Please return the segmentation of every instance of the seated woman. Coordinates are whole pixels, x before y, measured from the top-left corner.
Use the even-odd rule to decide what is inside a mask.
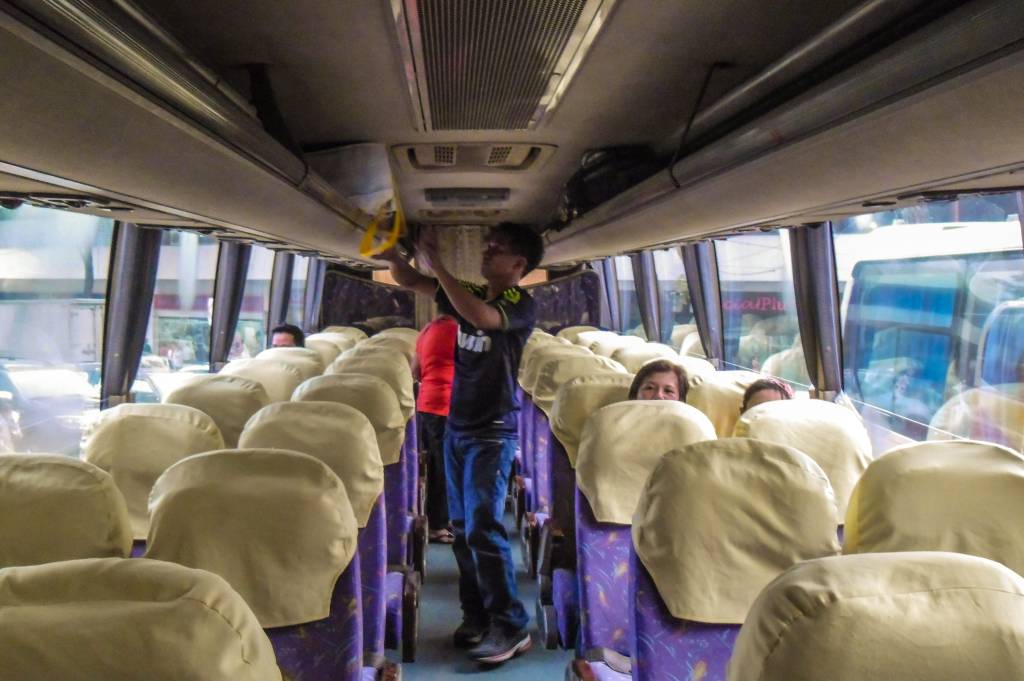
[[[741,409],[741,413],[761,403],[778,400],[788,400],[794,398],[794,391],[787,383],[778,378],[767,377],[756,381],[749,385],[744,394]]]
[[[688,378],[684,370],[679,366],[668,360],[655,360],[644,365],[637,373],[629,389],[628,398],[632,400],[672,400],[685,401],[688,384]]]

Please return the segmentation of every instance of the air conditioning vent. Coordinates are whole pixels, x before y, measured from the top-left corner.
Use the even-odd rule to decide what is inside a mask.
[[[450,209],[423,209],[418,211],[418,215],[423,219],[435,221],[456,222],[483,220],[495,220],[500,218],[508,212],[504,209],[492,208],[452,208]]]
[[[521,171],[538,169],[554,154],[556,147],[549,145],[510,143],[447,143],[403,145],[394,147],[395,159],[408,170],[457,172],[466,171]]]
[[[436,205],[448,205],[464,207],[478,206],[485,204],[507,202],[510,192],[509,188],[471,188],[443,187],[441,188],[429,188],[425,189],[426,200],[430,203]]]
[[[456,147],[453,145],[434,145],[434,165],[441,166],[451,166],[455,165],[456,159]]]
[[[517,130],[533,128],[558,104],[617,0],[475,0],[457,3],[450,0],[391,0],[411,100],[424,130]]]
[[[512,151],[512,146],[508,145],[492,146],[487,161],[487,165],[492,166],[500,166],[506,164]]]

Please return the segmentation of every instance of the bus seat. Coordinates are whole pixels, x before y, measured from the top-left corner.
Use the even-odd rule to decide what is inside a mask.
[[[617,349],[633,345],[643,345],[648,341],[638,336],[613,334],[609,336],[602,336],[593,341],[588,348],[592,353],[602,356],[611,358]]]
[[[815,681],[826,678],[832,681],[862,681],[866,679],[898,679],[912,681],[955,679],[1017,680],[1024,665],[1024,579],[1004,566],[980,557],[938,552],[868,554],[821,558],[800,563],[781,575],[759,595],[738,635],[728,675],[729,681]]]
[[[871,553],[905,551],[947,551],[975,555],[997,561],[1020,573],[1024,573],[1024,539],[1015,509],[1024,510],[1024,456],[1003,446],[985,442],[966,441],[915,442],[892,449],[870,464],[853,490],[846,517],[844,553]]]
[[[303,380],[321,375],[326,367],[317,351],[311,348],[303,347],[272,347],[261,351],[255,358],[260,359],[269,359],[283,362],[290,365],[299,370]]]
[[[679,355],[673,358],[666,358],[674,363],[682,367],[690,381],[701,380],[713,374],[717,371],[712,364],[705,359],[699,357]]]
[[[672,327],[669,344],[676,349],[677,354],[682,345],[683,341],[691,334],[698,331],[695,323],[688,323],[686,324],[677,324]]]
[[[305,343],[306,347],[316,352],[319,356],[322,364],[324,368],[330,365],[338,356],[342,351],[336,344],[326,339],[315,338],[313,339],[307,339]]]
[[[363,652],[361,601],[356,519],[343,483],[327,464],[311,456],[293,451],[269,449],[236,449],[199,454],[172,465],[155,483],[150,501],[151,526],[146,557],[206,570],[222,576],[247,602],[272,641],[283,673],[289,678],[332,678],[354,681],[361,679]]]
[[[359,343],[342,353],[341,357],[355,357],[370,354],[381,353],[387,355],[398,355],[404,358],[407,364],[411,366],[412,358],[415,354],[415,343],[399,336],[374,336]]]
[[[350,373],[357,373],[373,375],[384,380],[395,393],[398,400],[403,420],[407,421],[414,416],[415,401],[412,375],[408,364],[404,359],[392,354],[373,353],[360,356],[347,356],[343,353],[326,371],[326,375]]]
[[[1024,449],[1024,400],[1021,396],[1021,384],[1008,384],[1000,386],[990,386],[966,390],[946,402],[930,420],[928,440],[946,440],[953,436],[975,440],[993,442],[1018,450]]]
[[[240,359],[228,362],[219,373],[228,376],[237,376],[258,382],[264,387],[270,402],[281,402],[288,401],[295,389],[303,381],[303,374],[292,365],[279,360],[263,359]]]
[[[162,561],[116,558],[92,558],[0,570],[0,647],[4,679],[102,679],[106,681],[129,681],[142,677],[156,681],[175,681],[200,678],[211,681],[282,681],[273,648],[249,606],[222,578],[212,573]]]
[[[356,342],[364,340],[368,337],[364,331],[356,327],[348,326],[327,326],[319,333],[332,334],[338,334],[350,338]]]
[[[540,368],[545,362],[557,357],[577,357],[582,356],[591,357],[595,356],[590,351],[579,346],[551,343],[537,348],[531,353],[520,383],[528,395],[533,395]]]
[[[93,464],[59,455],[33,454],[0,455],[0,568],[30,565],[83,558],[128,557],[132,544],[132,530],[125,501],[112,476]]]
[[[685,336],[679,346],[679,355],[685,357],[694,357],[707,359],[700,336],[698,331],[694,330]]]
[[[552,345],[572,345],[567,340],[553,336],[539,329],[534,329],[524,346],[521,356],[516,380],[522,386],[526,370],[533,353],[540,348]]]
[[[164,398],[164,404],[176,404],[192,407],[209,415],[217,425],[226,447],[237,447],[238,438],[245,424],[252,415],[271,401],[261,383],[238,376],[216,375],[198,375],[195,380],[174,390]]]
[[[798,384],[808,386],[812,384],[807,370],[803,348],[798,337],[796,346],[781,351],[768,356],[764,361],[760,370],[765,374]]]
[[[552,355],[545,355],[537,359],[537,376],[533,386],[532,399],[534,403],[546,416],[550,416],[557,391],[565,383],[580,376],[610,373],[625,375],[633,373],[617,361],[596,355],[572,355],[568,356]]]
[[[648,342],[640,344],[632,344],[620,347],[612,353],[612,359],[621,364],[629,372],[634,374],[647,362],[659,359],[674,359],[678,357],[678,353],[669,346],[659,343]]]
[[[839,520],[831,487],[822,469],[806,455],[792,448],[738,437],[692,444],[663,455],[647,482],[634,517],[630,604],[634,624],[631,641],[632,675],[638,681],[670,678],[677,669],[705,669],[704,681],[725,681],[726,667],[736,635],[757,595],[767,584],[798,561],[839,554],[836,530]]]
[[[353,347],[359,341],[348,334],[320,332],[306,336],[307,347],[310,340],[317,341],[325,341],[334,345],[338,350],[339,354]]]
[[[595,648],[606,648],[623,655],[629,655],[629,627],[622,615],[628,612],[628,560],[631,543],[629,528],[646,480],[664,453],[687,444],[716,438],[711,422],[699,411],[681,402],[659,401],[626,401],[605,406],[590,417],[583,430],[576,466],[577,481],[576,516],[581,651],[585,654]]]
[[[687,393],[686,402],[700,410],[711,420],[719,437],[730,437],[740,414],[743,396],[747,387],[762,376],[755,372],[736,370],[728,370],[690,377],[690,385]]]
[[[780,400],[763,403],[750,409],[741,416],[735,427],[735,436],[752,438],[794,447],[809,456],[819,464],[829,478],[835,493],[841,521],[845,516],[853,488],[872,460],[872,444],[864,424],[854,411],[844,406],[822,400]]]
[[[125,499],[133,535],[136,540],[145,540],[149,530],[148,499],[154,482],[169,466],[193,454],[225,448],[224,442],[216,424],[211,417],[197,409],[179,404],[121,404],[103,412],[83,442],[82,458],[109,473]]]
[[[385,588],[387,562],[386,509],[383,488],[384,472],[373,427],[365,415],[353,407],[335,402],[302,401],[269,405],[252,417],[242,434],[239,445],[243,449],[286,449],[310,455],[327,464],[343,482],[359,529],[358,544],[361,576],[364,633],[363,640],[365,652],[380,658],[384,653],[386,595]]]
[[[600,330],[595,327],[586,325],[577,325],[575,326],[569,326],[562,329],[557,332],[556,337],[567,339],[570,343],[576,343],[580,333]]]

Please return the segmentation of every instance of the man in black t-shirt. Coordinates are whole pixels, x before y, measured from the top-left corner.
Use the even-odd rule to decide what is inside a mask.
[[[492,229],[483,252],[481,270],[486,286],[457,280],[444,266],[438,254],[436,235],[429,230],[420,241],[418,255],[435,273],[436,279],[417,272],[393,250],[378,257],[389,262],[393,278],[403,287],[434,297],[441,311],[453,315],[459,323],[451,401],[445,438],[445,459],[449,513],[455,535],[453,547],[460,574],[459,591],[464,620],[453,635],[456,646],[471,647],[470,658],[494,665],[529,649],[528,616],[518,596],[508,536],[502,520],[509,477],[517,446],[518,401],[514,387],[522,351],[535,323],[534,301],[518,284],[521,278],[539,264],[544,249],[539,235],[525,227],[505,223]]]

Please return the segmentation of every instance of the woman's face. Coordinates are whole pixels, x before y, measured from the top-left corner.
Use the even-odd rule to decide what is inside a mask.
[[[678,401],[680,391],[677,377],[674,372],[659,372],[648,375],[640,386],[637,395],[637,399],[642,400],[667,400]]]

